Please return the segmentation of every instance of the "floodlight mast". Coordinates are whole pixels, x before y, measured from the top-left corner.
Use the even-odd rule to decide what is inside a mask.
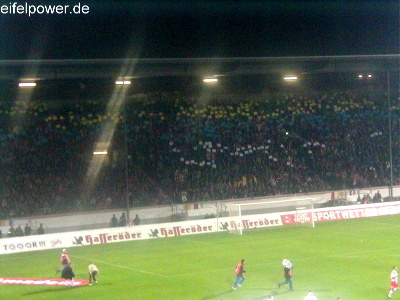
[[[124,95],[123,103],[124,115],[124,136],[125,156],[125,167],[126,187],[126,200],[127,216],[127,220],[129,223],[130,217],[130,213],[129,194],[129,181],[128,174],[129,176],[128,169],[128,154],[127,135],[127,122],[126,103],[127,99],[125,93]]]
[[[126,180],[125,184],[126,188],[125,192],[126,202],[126,218],[129,223],[130,219],[130,213],[129,192],[129,186],[128,155],[127,134],[127,120],[126,103],[127,99],[126,90],[131,84],[132,82],[129,80],[125,78],[126,79],[120,79],[114,82],[118,86],[119,86],[124,89],[122,95],[123,106],[124,124],[124,138],[125,160],[125,180]]]
[[[240,235],[244,234],[243,233],[242,224],[242,220],[241,222],[242,218],[242,211],[240,203],[239,206],[239,221],[240,219],[239,227]]]
[[[392,141],[392,120],[391,111],[392,113],[391,104],[391,95],[390,91],[391,87],[390,82],[390,70],[387,70],[387,85],[388,105],[388,114],[389,144],[389,151],[390,177],[389,194],[390,202],[393,198],[393,160]]]

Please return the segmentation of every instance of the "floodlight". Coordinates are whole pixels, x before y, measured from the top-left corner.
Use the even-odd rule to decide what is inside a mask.
[[[218,79],[216,78],[207,78],[203,79],[203,82],[208,83],[214,83],[218,82]]]
[[[291,76],[286,76],[285,75],[284,80],[290,81],[294,81],[298,79],[298,77],[293,75],[289,75]]]
[[[20,82],[19,85],[19,87],[35,87],[36,85],[36,83],[34,82]]]
[[[93,154],[96,155],[106,155],[109,153],[106,151],[94,151]]]
[[[117,85],[130,85],[131,83],[131,81],[127,80],[121,81],[123,80],[119,80],[114,83]]]

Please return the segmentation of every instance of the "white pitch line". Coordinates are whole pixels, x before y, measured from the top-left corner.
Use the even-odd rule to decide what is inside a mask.
[[[372,253],[382,252],[388,250],[386,249],[375,249],[377,250],[372,250],[363,252],[356,255],[348,254],[344,253],[340,254],[337,254],[318,256],[307,257],[296,259],[297,263],[299,261],[303,261],[319,259],[329,257],[355,258],[359,258],[363,256],[369,255]],[[166,277],[170,278],[174,278],[199,274],[215,273],[218,272],[230,270],[232,268],[220,268],[222,269],[217,269],[202,271],[190,272],[165,276]],[[269,266],[274,265],[277,263],[273,261],[269,261],[267,262],[266,262],[255,264],[255,266]],[[385,255],[383,256],[390,257],[397,257],[400,255]],[[396,250],[399,248],[394,248],[390,250]]]
[[[168,276],[166,277],[173,278],[187,276],[195,275],[199,274],[203,274],[214,273],[224,271],[230,270],[233,268],[223,268],[221,269],[216,269],[204,271],[199,271],[186,273],[176,274]]]
[[[212,270],[191,272],[179,274],[169,275],[164,275],[156,273],[146,271],[132,268],[124,266],[113,264],[98,260],[92,260],[82,257],[74,255],[74,257],[100,263],[129,270],[143,273],[161,277],[166,278],[173,278],[185,276],[188,276],[196,274],[203,274],[219,272],[225,270],[229,269],[227,268],[218,269]]]
[[[165,278],[169,278],[170,276],[160,274],[151,272],[138,269],[136,269],[120,265],[109,263],[102,261],[98,260],[88,259],[83,257],[77,256],[73,256],[82,259],[84,259],[90,261],[98,262],[99,263],[116,267],[129,270],[146,274],[157,276]]]
[[[210,270],[202,271],[190,272],[179,274],[168,275],[164,275],[156,273],[128,267],[110,263],[98,260],[90,260],[86,258],[78,256],[75,257],[108,265],[120,268],[151,275],[160,277],[165,278],[176,278],[185,276],[189,276],[197,274],[201,274],[214,273],[224,271],[229,269],[225,268]],[[324,257],[337,257],[350,258],[354,257],[358,258],[363,255],[368,255],[372,253],[378,253],[383,251],[387,251],[387,249],[375,249],[359,253],[356,255],[348,254],[344,253],[328,255],[320,256],[315,256],[307,258],[300,258],[295,261],[302,261],[316,259]],[[258,266],[271,265],[275,264],[275,262],[264,262],[257,264]],[[397,255],[384,255],[387,256],[399,256]]]

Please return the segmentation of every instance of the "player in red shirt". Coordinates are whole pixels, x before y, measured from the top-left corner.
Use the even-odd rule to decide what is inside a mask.
[[[63,249],[62,252],[60,259],[60,263],[62,264],[63,268],[59,269],[55,272],[57,273],[62,272],[63,269],[66,265],[70,265],[71,263],[70,258],[69,260],[69,255],[67,253],[66,249]]]
[[[244,275],[246,272],[244,269],[245,260],[243,258],[240,263],[237,264],[235,271],[236,276],[235,279],[232,289],[236,290],[238,286],[241,287],[241,285],[245,280],[246,279]]]
[[[398,280],[398,270],[397,266],[394,266],[390,276],[390,282],[391,280],[390,287],[390,288],[388,296],[390,298],[392,298],[393,293],[399,289]]]

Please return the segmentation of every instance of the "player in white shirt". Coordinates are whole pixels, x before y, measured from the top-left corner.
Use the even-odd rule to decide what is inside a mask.
[[[317,298],[312,291],[308,291],[310,292],[305,296],[303,300],[317,300]]]
[[[397,266],[394,266],[390,276],[390,282],[391,280],[389,293],[388,296],[390,298],[392,298],[393,293],[398,290],[399,287],[398,282],[398,270]]]
[[[98,269],[95,264],[90,263],[92,264],[89,264],[88,268],[89,272],[89,276],[90,286],[92,283],[92,279],[94,283],[97,284],[97,281],[96,276],[100,274],[99,273]]]

